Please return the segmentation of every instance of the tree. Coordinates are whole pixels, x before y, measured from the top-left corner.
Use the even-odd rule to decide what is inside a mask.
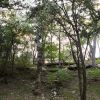
[[[94,10],[93,3],[91,2],[89,2],[85,0],[83,1],[70,0],[66,1],[66,4],[64,0],[58,1],[56,0],[51,2],[50,1],[52,9],[51,7],[51,9],[49,9],[53,12],[49,12],[54,18],[55,21],[63,28],[64,32],[69,39],[71,47],[71,51],[72,51],[73,58],[78,68],[79,85],[80,91],[80,99],[82,100],[86,100],[86,70],[85,66],[84,57],[82,49],[81,38],[81,34],[85,34],[88,42],[88,38],[90,38],[90,32],[88,32],[88,30],[87,26],[84,22],[88,20],[89,20],[93,19],[91,20],[95,21],[95,19],[98,20],[98,15],[96,15],[95,8]],[[73,48],[72,43],[74,43],[74,46],[76,50],[76,53],[75,53]],[[93,25],[89,26],[92,27],[92,26]],[[88,16],[89,18],[86,17]]]
[[[42,4],[39,2],[36,7],[31,10],[31,16],[34,20],[34,17],[36,21],[35,26],[35,34],[36,36],[35,41],[37,48],[37,84],[36,82],[37,87],[35,88],[39,89],[40,93],[43,93],[41,92],[42,84],[41,86],[42,74],[42,68],[44,65],[44,52],[45,38],[45,32],[48,25],[47,21],[47,17],[44,9],[44,5],[45,5],[44,1],[41,2],[44,4]]]
[[[14,17],[11,13],[10,17],[13,18],[6,21],[4,19],[4,22],[2,22],[1,27],[1,35],[2,39],[1,44],[1,53],[0,51],[1,55],[2,64],[1,62],[2,69],[2,73],[4,76],[6,81],[7,79],[6,80],[7,72],[7,68],[9,65],[9,64],[11,60],[12,72],[13,72],[14,59],[15,57],[14,58],[15,54],[15,51],[17,43],[18,40],[16,38],[18,34],[14,31],[18,31],[15,29],[16,24],[19,24],[17,23],[16,22],[12,24],[13,21],[15,21]]]

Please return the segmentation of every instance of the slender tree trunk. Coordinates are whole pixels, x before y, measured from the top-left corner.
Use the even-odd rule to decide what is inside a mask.
[[[42,89],[41,79],[42,81],[42,68],[44,65],[44,58],[43,45],[42,36],[40,32],[39,31],[36,35],[36,37],[35,41],[37,45],[37,83],[36,81],[37,85],[36,83],[36,88],[39,89],[40,92],[42,92],[41,88]]]
[[[36,55],[35,49],[36,47],[34,42],[34,46],[32,43],[33,41],[33,37],[31,35],[30,38],[31,44],[32,56],[32,63],[34,67]]]
[[[4,56],[3,63],[2,67],[3,65],[3,69],[4,81],[6,85],[8,83],[7,78],[7,73],[8,75],[7,68],[8,61],[10,54],[10,50],[11,52],[10,48],[6,50],[6,54]]]
[[[36,55],[35,52],[35,50],[36,49],[32,50],[32,61],[34,63],[32,63],[34,67]]]
[[[14,41],[14,36],[12,31],[12,35],[11,44],[12,49],[10,50],[12,50],[11,53],[11,61],[12,73],[13,75],[14,67],[15,56],[15,52]]]
[[[77,40],[77,44],[79,49],[79,56],[81,65],[79,66],[82,66],[82,70],[81,68],[82,71],[83,83],[82,86],[83,84],[82,89],[81,100],[86,100],[86,90],[87,86],[86,77],[86,69],[84,61],[84,57],[83,56],[81,44],[79,35],[78,30],[76,30],[77,38],[78,42]]]
[[[98,39],[97,43],[99,51],[99,59],[100,57],[100,43],[99,45],[100,41]],[[99,38],[100,38],[100,37],[99,36]]]
[[[93,40],[93,44],[92,46],[90,42],[89,44],[90,48],[90,55],[92,63],[92,64],[95,68],[96,64],[95,54],[96,52],[96,36],[94,36]]]
[[[79,69],[82,73],[81,72],[82,78],[82,93],[80,93],[81,95],[80,99],[82,100],[86,100],[86,94],[87,84],[86,73],[86,69],[84,61],[83,53],[82,52],[82,48],[81,44],[79,31],[78,26],[79,28],[78,24],[77,15],[76,13],[75,0],[73,0],[72,3],[72,15],[74,23],[72,27],[73,27],[73,29],[76,34],[76,38],[77,40],[76,45],[78,49],[79,55],[79,62],[80,66],[79,64]]]
[[[51,55],[50,59],[51,63],[53,62],[52,55],[52,39],[53,37],[51,32]]]
[[[93,44],[92,57],[92,64],[95,68],[96,66],[96,61],[95,57],[96,49],[96,34],[93,39]]]
[[[61,42],[60,31],[59,34],[59,69],[61,66]]]
[[[77,44],[76,42],[77,52],[77,56],[75,53],[73,48],[71,39],[69,38],[71,49],[72,55],[78,69],[78,73],[79,85],[80,96],[80,100],[81,100],[82,92],[82,75],[80,63],[79,56],[79,49],[77,45]]]
[[[15,59],[15,49],[12,54],[11,62],[12,70],[12,75],[14,71],[14,67]]]

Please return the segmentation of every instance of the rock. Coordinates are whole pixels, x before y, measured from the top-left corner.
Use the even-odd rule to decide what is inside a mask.
[[[78,68],[77,69],[76,65],[72,65],[67,68],[70,70],[76,71]]]
[[[97,67],[100,68],[100,64],[98,64]]]
[[[37,96],[40,95],[41,95],[41,90],[39,89],[34,89],[36,90],[32,90],[32,93]]]
[[[77,92],[74,90],[73,89],[72,94],[75,94]]]

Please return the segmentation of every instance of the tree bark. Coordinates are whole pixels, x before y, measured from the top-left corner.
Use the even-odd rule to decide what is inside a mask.
[[[61,66],[61,42],[60,31],[59,34],[59,69]]]
[[[93,39],[93,44],[92,46],[90,42],[89,44],[90,48],[90,55],[92,63],[92,64],[95,68],[96,64],[95,54],[96,52],[96,36],[94,36]]]
[[[96,49],[96,34],[93,39],[93,44],[92,57],[92,64],[95,68],[96,66],[96,61],[95,57]]]

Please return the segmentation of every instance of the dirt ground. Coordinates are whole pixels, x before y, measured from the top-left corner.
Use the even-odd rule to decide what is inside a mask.
[[[34,80],[30,74],[29,73],[29,72],[24,74],[22,73],[18,74],[17,77],[9,78],[8,80],[8,84],[4,84],[1,80],[0,83],[0,100],[79,100],[78,84],[78,80],[75,75],[74,78],[74,79],[70,81],[68,81],[66,82],[64,87],[60,87],[59,94],[60,95],[54,96],[53,94],[53,98],[51,92],[49,92],[51,91],[46,89],[42,95],[42,97],[33,95],[32,91],[34,87]],[[87,100],[100,100],[100,81],[96,81],[90,80],[88,78],[88,83],[87,96]]]

